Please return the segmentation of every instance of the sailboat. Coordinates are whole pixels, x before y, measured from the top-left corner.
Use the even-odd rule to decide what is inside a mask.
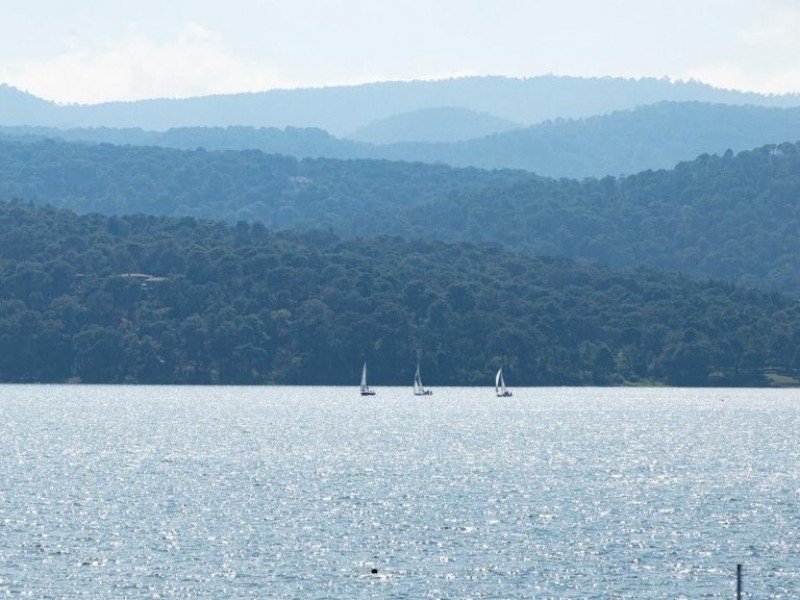
[[[432,395],[432,391],[425,389],[422,384],[421,379],[419,366],[418,364],[414,378],[413,391],[415,396],[423,396]]]
[[[502,372],[502,366],[497,372],[495,381],[496,395],[498,397],[512,397],[512,392],[506,388]]]
[[[370,396],[375,395],[375,390],[371,388],[367,385],[367,366],[365,362],[363,367],[360,386],[360,394],[363,396]]]

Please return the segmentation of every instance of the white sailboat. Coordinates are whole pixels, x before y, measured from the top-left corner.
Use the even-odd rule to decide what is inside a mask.
[[[375,390],[369,387],[367,383],[367,366],[365,361],[362,371],[362,374],[360,386],[360,394],[363,396],[370,396],[375,395]]]
[[[422,384],[421,379],[419,366],[418,364],[414,378],[413,391],[415,396],[423,396],[432,395],[432,391],[425,389]]]
[[[497,372],[495,381],[496,395],[498,397],[512,397],[512,392],[506,388],[502,372],[502,366]]]

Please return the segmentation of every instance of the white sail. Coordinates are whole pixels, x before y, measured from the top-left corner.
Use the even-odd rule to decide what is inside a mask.
[[[498,371],[495,379],[496,395],[499,397],[509,397],[513,395],[506,387],[503,376],[501,367]]]
[[[370,389],[367,383],[367,366],[365,361],[363,366],[360,387],[360,391],[361,395],[373,395],[375,394],[374,390]]]
[[[417,367],[414,378],[414,383],[413,387],[414,395],[430,395],[433,393],[429,390],[426,390],[422,384],[421,379],[419,365]]]

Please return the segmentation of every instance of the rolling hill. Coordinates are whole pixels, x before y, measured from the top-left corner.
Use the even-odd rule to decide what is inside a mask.
[[[488,171],[413,163],[365,160],[298,159],[264,154],[258,151],[184,151],[164,148],[82,144],[51,141],[0,140],[0,198],[17,198],[89,212],[116,214],[138,213],[262,222],[272,228],[322,229],[348,238],[386,234],[432,241],[492,242],[529,255],[547,255],[602,262],[617,268],[642,266],[796,294],[800,293],[800,207],[800,144],[770,145],[737,154],[703,155],[669,170],[647,171],[625,177],[579,180],[541,178],[524,171]]]
[[[768,385],[770,374],[795,375],[800,357],[795,350],[800,323],[800,303],[795,299],[644,270],[620,272],[561,259],[539,259],[506,252],[496,245],[450,244],[385,237],[343,241],[325,233],[270,232],[260,224],[238,224],[136,215],[122,217],[82,216],[63,210],[0,201],[0,382],[299,384],[355,384],[362,361],[369,360],[373,379],[384,385],[408,385],[414,364],[420,359],[432,385],[486,385],[500,364],[515,385],[666,383],[674,385]]]
[[[705,153],[721,154],[730,149],[737,152],[759,146],[800,140],[800,107],[786,109],[687,102],[683,103],[661,103],[584,119],[560,120],[455,143],[405,143],[378,145],[337,138],[320,129],[231,127],[223,128],[176,128],[161,132],[136,129],[89,128],[67,129],[36,127],[2,127],[0,134],[35,139],[51,138],[102,143],[148,145],[186,149],[229,150],[254,149],[301,158],[330,158],[343,159],[366,158],[447,164],[453,166],[492,169],[524,169],[545,176],[578,178],[637,173],[648,169],[666,169]],[[415,123],[412,135],[424,136]],[[386,131],[387,136],[403,135],[401,131]],[[438,113],[421,111],[427,118]],[[454,130],[464,132],[470,129],[465,126]],[[394,125],[408,124],[404,118]]]
[[[649,169],[670,169],[678,163],[705,153],[723,153],[730,149],[736,152],[767,144],[800,141],[800,108],[773,108],[688,102],[682,103],[662,103],[576,120],[558,120],[462,142],[445,144],[399,144],[379,149],[375,156],[392,160],[411,160],[442,163],[454,166],[493,169],[523,169],[549,176],[578,178],[637,173]]]

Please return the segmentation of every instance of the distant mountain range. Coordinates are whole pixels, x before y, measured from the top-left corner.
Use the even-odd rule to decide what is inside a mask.
[[[770,96],[715,88],[695,81],[675,82],[665,79],[578,78],[547,75],[522,79],[499,77],[472,77],[433,81],[385,82],[346,87],[284,90],[178,99],[159,99],[84,105],[61,105],[45,101],[5,85],[0,86],[0,125],[34,125],[69,128],[90,127],[138,128],[160,130],[178,127],[224,127],[231,126],[320,128],[340,136],[400,114],[439,107],[453,107],[490,115],[525,126],[560,118],[582,118],[664,101],[694,101],[740,105],[746,104],[779,107],[800,106],[800,95]]]
[[[448,164],[453,166],[492,169],[523,169],[547,176],[577,178],[636,173],[644,170],[673,168],[680,161],[693,159],[702,154],[721,154],[730,149],[737,152],[759,146],[800,140],[800,108],[771,108],[747,105],[741,106],[693,102],[661,103],[584,119],[562,119],[460,142],[372,144],[337,138],[320,129],[231,127],[223,128],[176,128],[165,131],[146,131],[141,129],[10,127],[0,128],[0,134],[37,139],[49,138],[103,143],[162,146],[182,149],[233,150],[253,149],[300,158],[381,159]],[[422,137],[427,126],[432,136],[445,137],[448,123],[470,124],[450,129],[476,133],[482,124],[488,127],[500,127],[508,123],[462,109],[442,108],[406,114],[384,121],[382,126],[362,129],[364,137],[386,140],[402,136],[404,131]],[[437,131],[435,121],[443,124]]]

